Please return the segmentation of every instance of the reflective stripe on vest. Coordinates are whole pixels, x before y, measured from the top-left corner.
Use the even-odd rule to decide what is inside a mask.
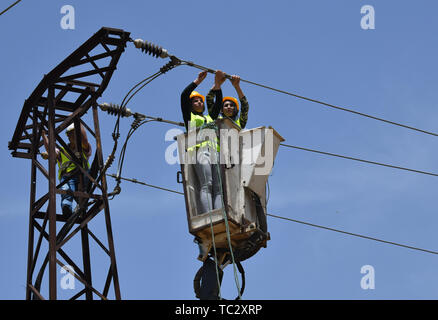
[[[60,163],[58,159],[57,161],[58,165],[58,176],[59,180],[61,180],[61,176],[70,172],[71,172],[76,169],[76,164],[71,160],[67,157],[67,151],[63,148],[61,148],[60,153],[61,158],[61,162]],[[90,165],[89,166],[88,160],[83,150],[82,154],[84,162],[86,161],[86,169],[89,169]]]

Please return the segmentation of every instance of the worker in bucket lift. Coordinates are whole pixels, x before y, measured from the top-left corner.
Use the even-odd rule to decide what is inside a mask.
[[[65,191],[77,191],[78,189],[79,177],[80,171],[70,158],[71,158],[67,151],[62,146],[61,149],[55,148],[56,156],[56,160],[58,164],[58,177],[61,183],[65,182],[61,188]],[[82,157],[79,156],[78,148],[76,148],[76,141],[75,137],[74,124],[71,124],[66,130],[66,132],[69,142],[68,146],[75,154],[77,158],[82,160],[84,169],[88,170],[90,168],[88,160],[92,153],[92,149],[83,126],[81,126]],[[68,194],[61,194],[61,203],[62,213],[65,218],[69,218],[73,211],[72,204],[73,206],[73,196]],[[42,135],[45,148],[48,153],[49,148],[49,141],[43,129]],[[85,187],[88,183],[88,180],[85,176],[84,181]]]
[[[233,97],[228,96],[223,98],[222,101],[223,103],[219,117],[220,118],[225,116],[229,118],[242,129],[244,129],[246,125],[248,118],[249,105],[246,97],[240,87],[240,76],[236,75],[232,75],[230,81],[235,89],[241,104],[241,111],[239,117],[239,103],[237,99]],[[209,114],[213,117],[215,111],[214,107],[215,103],[215,97],[217,94],[211,89],[206,98]],[[216,90],[221,90],[220,85],[219,88],[213,88]]]
[[[188,148],[188,152],[196,152],[196,162],[194,165],[194,170],[198,178],[200,185],[198,214],[201,214],[222,207],[222,197],[217,160],[218,159],[217,152],[220,150],[217,141],[209,141],[197,142],[197,144]],[[221,107],[222,95],[220,87],[225,78],[224,74],[220,71],[215,72],[215,85],[212,90],[217,102],[211,107],[215,112],[216,116],[204,115],[205,105],[205,97],[194,90],[207,77],[207,71],[203,71],[198,74],[197,78],[186,87],[181,94],[181,109],[186,129],[193,129],[201,127],[209,123],[213,123],[220,111]],[[220,90],[215,90],[216,86]]]

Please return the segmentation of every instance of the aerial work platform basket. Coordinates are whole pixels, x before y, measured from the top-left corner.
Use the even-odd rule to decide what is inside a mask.
[[[213,125],[211,123],[205,127],[198,128],[177,136],[179,158],[181,166],[181,173],[185,199],[189,232],[194,236],[201,249],[199,259],[203,261],[211,254],[214,246],[220,265],[230,252],[230,242],[236,260],[243,261],[254,255],[262,247],[266,247],[266,243],[270,238],[267,227],[266,214],[266,187],[280,143],[285,140],[272,128],[264,126],[246,130],[241,130],[234,122],[227,118],[217,119]],[[211,170],[216,170],[222,194],[222,206],[205,212],[200,212],[200,181],[195,166],[198,165],[196,154],[201,151],[202,147],[192,148],[207,138],[211,141],[216,141],[220,146],[220,152],[211,152]]]

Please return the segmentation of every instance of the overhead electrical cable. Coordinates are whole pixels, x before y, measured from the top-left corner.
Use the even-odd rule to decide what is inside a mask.
[[[387,167],[395,169],[403,170],[427,175],[436,176],[438,177],[438,174],[429,172],[412,169],[402,167],[389,164],[380,163],[378,162],[355,158],[343,155],[336,154],[322,151],[312,149],[296,146],[280,143],[281,146],[310,152],[317,153],[330,156],[347,159],[375,165],[377,165]]]
[[[438,255],[438,252],[408,245],[402,244],[396,242],[384,240],[377,238],[350,232],[345,231],[324,226],[311,223],[289,218],[267,213],[269,214],[266,215],[275,218],[285,220],[313,227],[344,234],[365,239],[396,246],[427,253]],[[185,193],[174,190],[168,189],[138,181],[137,179],[133,179],[121,178],[121,179],[154,188],[169,192],[175,193],[183,195]],[[116,177],[113,175],[107,175],[114,178]]]
[[[354,114],[372,119],[408,129],[430,135],[438,137],[438,133],[436,133],[410,126],[400,123],[388,120],[375,116],[343,107],[332,104],[315,99],[306,97],[301,95],[283,90],[278,89],[262,84],[247,80],[241,78],[240,81],[256,86],[258,86],[266,89],[284,94],[298,98],[304,100],[316,103],[324,106]],[[215,70],[193,63],[193,62],[181,60],[182,64],[190,66],[211,73],[215,73]],[[225,74],[226,78],[231,79],[231,75]]]
[[[291,92],[279,89],[259,83],[240,78],[240,81],[256,86],[304,100],[322,105],[328,107],[357,115],[386,123],[430,135],[438,137],[438,133],[436,133],[399,123],[361,112],[329,103],[319,100],[307,97]],[[163,58],[170,57],[171,61],[175,65],[185,65],[215,74],[216,70],[197,64],[191,61],[185,61],[171,54],[165,49],[152,43],[139,39],[131,40],[137,48],[150,55]],[[225,74],[226,79],[231,79],[231,75]]]
[[[1,12],[0,11],[0,16],[5,13],[13,7],[20,2],[21,2],[21,0],[17,0],[16,2],[12,4]]]
[[[309,152],[316,153],[324,155],[356,161],[365,163],[375,165],[406,171],[427,175],[438,177],[438,173],[428,172],[429,171],[420,170],[398,166],[396,165],[383,163],[375,161],[368,160],[355,157],[328,152],[323,151],[304,147],[298,146],[282,143],[280,143],[280,146]],[[154,117],[142,115],[145,119],[149,119],[154,120],[158,122],[163,122],[183,127],[185,123],[168,120],[158,117]]]
[[[185,193],[174,190],[153,185],[143,182],[133,178],[134,179],[131,179],[123,177],[119,177],[115,174],[108,174],[106,175],[116,179],[119,178],[122,180],[128,181],[134,183],[143,185],[149,187],[165,191],[182,195]]]
[[[106,111],[110,114],[117,115],[117,119],[114,128],[112,136],[114,141],[113,149],[105,162],[104,167],[100,176],[104,175],[108,169],[112,164],[115,158],[115,154],[117,149],[118,144],[118,140],[120,136],[120,128],[119,126],[121,117],[132,115],[131,114],[130,110],[126,108],[127,105],[132,98],[141,90],[147,85],[161,75],[176,67],[180,65],[180,61],[172,56],[170,61],[162,66],[159,71],[151,75],[134,85],[128,92],[123,99],[120,106],[114,105],[105,105]],[[119,182],[114,190],[111,195],[114,196],[120,192]],[[138,87],[139,87],[133,94],[132,92]],[[125,151],[126,147],[127,140],[125,143]],[[101,109],[104,105],[100,105]],[[139,113],[134,115],[140,115]],[[136,118],[136,121],[140,120]],[[123,155],[124,158],[124,152]]]
[[[336,232],[356,237],[358,237],[383,243],[410,249],[438,255],[438,252],[417,247],[402,244],[390,241],[388,241],[380,239],[373,237],[363,235],[349,232],[341,230],[323,226],[310,223],[297,220],[276,215],[270,214],[266,214],[269,216],[279,219],[287,220],[293,222],[318,228]]]
[[[267,89],[273,91],[291,96],[328,107],[365,117],[418,132],[438,137],[437,133],[432,132],[385,119],[358,111],[332,104],[319,100],[307,97],[294,93],[244,79],[240,79],[240,81]],[[172,61],[168,64],[179,65],[187,65],[213,74],[217,71],[194,63],[190,61],[185,61],[171,55],[164,49],[147,42],[140,39],[134,40],[130,39],[134,44],[144,52],[151,54],[156,57],[160,56],[161,58],[170,57]],[[401,244],[376,238],[353,233],[305,222],[270,214],[266,215],[290,221],[345,234],[393,245],[434,254],[438,254],[438,252]],[[342,155],[331,153],[285,144],[281,144],[282,146],[337,157],[387,167],[428,175],[438,176],[438,174],[391,165]],[[122,178],[119,173],[117,176],[113,175],[108,175],[114,178],[125,180],[166,191],[180,194],[184,193],[144,183],[135,179]],[[139,89],[129,98],[125,104],[140,90],[144,87],[144,85]],[[231,75],[225,74],[226,78],[231,79]],[[133,87],[130,92],[135,89]],[[140,85],[140,83],[135,86]]]

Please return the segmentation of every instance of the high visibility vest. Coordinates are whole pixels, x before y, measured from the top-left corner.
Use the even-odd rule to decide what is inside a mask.
[[[214,120],[208,115],[197,115],[191,112],[190,127],[197,127],[195,128],[201,127],[205,124],[214,122]],[[218,138],[216,136],[216,142],[213,142],[209,140],[199,143],[194,146],[192,146],[187,149],[188,151],[192,151],[196,149],[197,148],[208,146],[215,147],[218,152],[220,151],[220,146],[218,142]]]
[[[76,164],[67,157],[67,151],[63,148],[61,148],[60,153],[61,160],[60,162],[58,158],[57,160],[58,166],[58,177],[61,181],[61,177],[66,174],[71,172],[76,169]],[[82,155],[82,160],[83,164],[85,164],[87,170],[90,167],[87,156],[85,154],[83,150]]]

